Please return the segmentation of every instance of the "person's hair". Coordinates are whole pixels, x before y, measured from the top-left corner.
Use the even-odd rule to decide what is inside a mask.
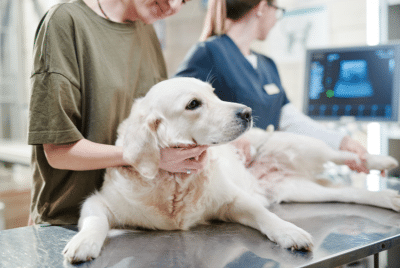
[[[207,12],[201,36],[199,41],[203,41],[212,36],[225,34],[225,23],[226,19],[230,19],[233,21],[237,21],[242,18],[263,0],[209,0],[208,5]],[[269,4],[273,4],[273,0],[266,0]]]

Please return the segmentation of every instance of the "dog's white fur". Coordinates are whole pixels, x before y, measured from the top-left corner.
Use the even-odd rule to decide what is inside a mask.
[[[271,213],[266,207],[272,202],[321,202],[328,201],[353,202],[400,210],[400,196],[393,192],[369,192],[365,190],[352,188],[331,188],[323,187],[311,181],[320,170],[325,162],[330,161],[341,164],[350,159],[358,159],[355,154],[333,150],[321,141],[310,138],[287,133],[268,133],[261,130],[253,129],[247,132],[251,125],[248,115],[250,109],[243,105],[225,102],[217,98],[210,85],[193,78],[174,78],[155,85],[145,97],[136,101],[129,116],[119,128],[119,137],[116,144],[124,147],[124,158],[130,162],[133,167],[120,167],[107,169],[102,189],[91,196],[84,202],[78,226],[80,230],[64,248],[64,257],[71,262],[85,261],[98,257],[110,227],[139,227],[168,230],[186,230],[195,225],[202,224],[214,219],[241,223],[259,230],[271,240],[285,248],[310,250],[312,246],[312,238],[307,232]],[[193,143],[201,145],[220,145],[209,147],[206,168],[197,174],[170,173],[158,168],[160,157],[160,148]],[[270,173],[277,174],[269,183],[256,178],[245,165],[238,155],[236,148],[230,143],[245,132],[244,139],[250,141],[254,153],[261,152],[260,159],[272,158],[290,172],[283,173],[278,168]],[[371,168],[385,169],[397,165],[396,161],[389,157],[370,156],[368,163]],[[195,104],[197,100],[202,105],[189,108],[188,103]]]

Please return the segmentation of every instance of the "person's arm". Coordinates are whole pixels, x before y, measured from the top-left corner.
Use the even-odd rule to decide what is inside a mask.
[[[88,170],[103,169],[109,167],[128,165],[128,164],[123,158],[123,154],[122,147],[117,147],[117,146],[101,144],[92,142],[86,139],[82,139],[76,142],[68,144],[43,144],[45,154],[50,166],[57,169],[72,170],[80,170],[78,171]]]
[[[300,112],[293,104],[289,103],[282,106],[279,124],[279,130],[298,134],[313,137],[322,140],[326,143],[333,148],[338,150],[342,141],[346,134],[338,131],[328,129],[324,126],[313,120],[309,117]]]
[[[367,151],[362,145],[347,135],[338,131],[330,130],[302,113],[295,108],[293,104],[289,103],[282,107],[279,125],[280,125],[280,130],[308,136],[322,140],[334,149],[349,151],[358,154],[361,160],[361,164],[354,161],[348,161],[346,164],[349,168],[358,172],[363,172],[368,174],[369,172],[365,164],[365,155]]]
[[[342,140],[339,149],[342,150],[351,152],[356,153],[359,157],[361,161],[361,163],[357,163],[356,161],[347,161],[346,164],[349,168],[358,172],[363,172],[369,174],[369,170],[366,166],[366,154],[368,153],[366,149],[358,142],[353,139],[349,136],[345,136]],[[381,172],[381,176],[385,176],[385,172],[383,169]]]
[[[123,148],[117,146],[101,144],[92,142],[86,139],[82,139],[74,143],[58,145],[54,144],[44,144],[44,151],[49,164],[54,168],[58,169],[82,171],[87,170],[104,169],[104,168],[129,165],[129,163],[123,159]],[[207,158],[206,153],[207,146],[197,146],[192,148],[164,148],[160,150],[161,156],[159,167],[170,172],[178,172],[185,173],[188,171],[195,173],[199,170],[203,169]]]

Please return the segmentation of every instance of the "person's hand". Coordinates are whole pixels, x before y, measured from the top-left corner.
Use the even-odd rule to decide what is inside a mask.
[[[345,162],[347,166],[349,166],[350,169],[358,172],[362,172],[368,174],[370,173],[370,171],[366,166],[366,160],[367,150],[358,142],[353,139],[349,136],[345,136],[342,140],[342,141],[339,148],[341,150],[348,151],[354,153],[358,155],[362,163],[358,163],[355,161],[350,160]]]
[[[174,148],[173,147],[163,148],[160,151],[161,156],[160,159],[159,168],[173,173],[183,173],[190,174],[197,173],[205,167],[207,156],[207,150],[208,146],[202,145],[204,146],[183,146]]]

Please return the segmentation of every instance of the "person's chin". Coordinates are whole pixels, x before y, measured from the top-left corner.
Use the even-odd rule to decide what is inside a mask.
[[[265,41],[267,39],[268,35],[269,32],[267,32],[265,33],[259,34],[258,38],[256,39],[259,41]]]
[[[151,11],[149,12],[144,14],[143,13],[141,17],[140,15],[140,20],[146,24],[151,24],[157,21],[162,19],[163,18],[161,14],[158,14],[158,13],[154,11],[152,13]]]
[[[146,24],[152,24],[157,21],[160,20],[164,19],[166,17],[162,16],[154,15],[148,15],[150,16],[142,17],[141,20]]]

